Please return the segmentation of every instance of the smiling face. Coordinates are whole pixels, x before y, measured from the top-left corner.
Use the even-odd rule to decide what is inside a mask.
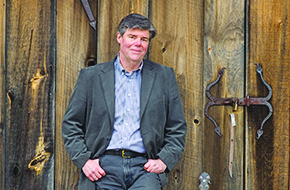
[[[120,45],[120,60],[123,67],[129,72],[139,68],[140,64],[146,53],[149,45],[149,30],[129,29],[128,28],[122,37],[118,31],[117,36],[117,41]]]

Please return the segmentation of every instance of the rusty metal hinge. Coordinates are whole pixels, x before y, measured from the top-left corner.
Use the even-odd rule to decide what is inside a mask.
[[[90,27],[91,25],[94,29],[95,31],[96,29],[96,21],[93,14],[90,6],[88,0],[81,0],[82,3],[86,13],[90,22]]]
[[[273,112],[273,108],[271,104],[268,101],[271,99],[272,95],[272,89],[270,85],[266,83],[263,77],[262,72],[262,67],[257,63],[255,63],[256,67],[256,71],[260,76],[261,79],[264,84],[268,89],[269,93],[266,97],[251,97],[247,96],[246,98],[217,98],[213,97],[210,93],[210,88],[220,81],[220,79],[224,73],[224,71],[225,67],[224,67],[218,71],[218,76],[216,80],[208,85],[206,89],[206,94],[207,96],[211,101],[206,104],[205,109],[205,113],[206,117],[212,121],[215,126],[215,131],[219,136],[223,136],[221,134],[221,130],[220,128],[215,121],[210,115],[209,117],[208,111],[211,106],[232,105],[234,106],[234,109],[238,106],[263,105],[264,105],[268,107],[269,108],[269,112],[267,116],[264,119],[261,124],[260,129],[257,130],[257,139],[259,139],[263,133],[263,126],[266,121],[270,118]]]

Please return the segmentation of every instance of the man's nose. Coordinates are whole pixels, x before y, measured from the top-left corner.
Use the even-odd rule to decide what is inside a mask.
[[[137,38],[136,41],[135,45],[140,46],[141,46],[142,42],[143,41],[139,38]]]

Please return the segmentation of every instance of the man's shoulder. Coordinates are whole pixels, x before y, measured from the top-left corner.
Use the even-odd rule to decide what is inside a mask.
[[[143,62],[144,60],[144,65],[147,65],[145,66],[149,68],[156,69],[158,71],[159,69],[159,71],[163,70],[165,71],[172,70],[172,68],[165,65],[163,65],[159,63],[154,62],[150,60],[144,59]]]
[[[98,73],[105,72],[105,71],[113,69],[113,61],[109,61],[109,62],[98,63],[98,64],[81,69],[87,74],[92,74],[96,75]]]
[[[144,60],[144,68],[151,70],[153,72],[159,76],[162,76],[163,78],[167,78],[174,75],[174,71],[173,68],[169,67],[170,66],[163,65],[159,63],[154,62],[149,60]]]

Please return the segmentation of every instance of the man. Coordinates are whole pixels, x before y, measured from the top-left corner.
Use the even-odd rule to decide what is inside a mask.
[[[167,182],[167,174],[175,166],[184,150],[185,142],[186,125],[180,96],[174,72],[171,68],[143,59],[147,51],[150,40],[156,35],[156,30],[150,21],[144,16],[137,14],[131,14],[122,19],[118,27],[117,41],[120,45],[120,50],[116,58],[109,62],[99,64],[81,70],[71,99],[63,120],[62,133],[65,146],[73,162],[81,171],[79,190],[106,189],[138,189],[147,190],[162,189]]]

